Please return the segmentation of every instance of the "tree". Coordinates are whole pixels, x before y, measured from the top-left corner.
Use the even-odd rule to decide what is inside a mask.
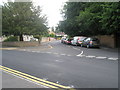
[[[64,14],[64,21],[60,22],[58,26],[59,26],[59,30],[60,30],[71,36],[80,35],[81,33],[81,31],[79,31],[79,25],[76,19],[77,15],[78,17],[81,10],[82,12],[85,8],[86,3],[82,2],[67,2],[64,6],[63,11],[62,9],[62,14]]]
[[[120,24],[120,21],[119,23],[120,17],[119,12],[120,14],[120,10],[119,6],[120,8],[120,3],[114,2],[112,3],[106,3],[102,4],[103,10],[103,14],[101,16],[102,19],[100,21],[102,24],[102,30],[106,31],[106,34],[113,34],[118,32],[119,29],[120,31],[120,26],[119,28]]]
[[[9,3],[4,3],[3,7],[2,5],[3,10],[1,11],[3,11],[2,16],[3,14],[3,23],[2,21],[3,29],[3,35],[13,35],[18,36],[20,37],[20,41],[23,41],[23,34],[28,35],[42,35],[47,32],[46,19],[46,17],[45,16],[41,16],[41,9],[38,5],[38,7],[33,6],[33,3],[31,2],[7,2]]]
[[[82,35],[87,36],[104,35],[112,34],[117,32],[119,28],[120,23],[119,21],[120,17],[119,15],[120,11],[119,6],[120,8],[120,3],[114,2],[85,2],[68,2],[70,3],[66,3],[63,8],[62,13],[64,16],[64,20],[60,22],[58,26],[59,30],[60,30],[71,36]]]
[[[98,35],[103,33],[101,30],[101,23],[99,21],[102,19],[100,18],[102,11],[102,9],[101,4],[103,3],[89,3],[89,7],[87,9],[86,7],[84,11],[80,11],[80,13],[78,17],[77,18],[77,19],[79,26],[80,29],[79,29],[81,32],[81,34],[89,36]]]

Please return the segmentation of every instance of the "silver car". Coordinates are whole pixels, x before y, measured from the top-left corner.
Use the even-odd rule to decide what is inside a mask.
[[[98,39],[97,38],[89,37],[85,39],[84,39],[81,44],[81,47],[86,46],[87,48],[94,47],[98,47],[99,48],[100,47],[100,43]]]

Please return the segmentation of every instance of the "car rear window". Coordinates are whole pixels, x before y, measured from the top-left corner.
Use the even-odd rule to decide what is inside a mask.
[[[92,41],[98,41],[98,39],[96,38],[92,38]]]

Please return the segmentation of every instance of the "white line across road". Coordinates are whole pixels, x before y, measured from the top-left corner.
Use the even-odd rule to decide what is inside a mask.
[[[60,54],[63,55],[67,55],[65,54]]]
[[[110,60],[118,60],[118,58],[107,58]]]
[[[85,52],[81,51],[81,53],[75,56],[79,57],[93,58],[100,59],[104,59],[113,60],[117,60],[119,59],[114,57],[110,57],[96,56],[90,55],[86,55],[82,54]],[[48,54],[46,53],[51,54],[59,55],[66,56],[73,56],[75,55],[66,54],[62,53],[50,52],[46,52],[34,51],[26,50],[24,49],[19,51],[25,51],[23,52],[27,51],[25,52],[31,52],[36,53],[34,52],[39,53],[45,53]]]
[[[85,56],[89,58],[94,58],[96,56]]]
[[[79,57],[85,57],[85,55],[76,55]]]
[[[101,57],[95,57],[98,59],[106,59],[108,57],[103,57],[99,56]]]

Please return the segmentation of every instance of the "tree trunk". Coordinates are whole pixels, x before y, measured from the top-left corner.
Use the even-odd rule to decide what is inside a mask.
[[[19,37],[20,39],[18,40],[23,41],[23,36],[22,33]]]
[[[41,43],[41,35],[39,35],[39,39],[38,40],[40,45]]]

